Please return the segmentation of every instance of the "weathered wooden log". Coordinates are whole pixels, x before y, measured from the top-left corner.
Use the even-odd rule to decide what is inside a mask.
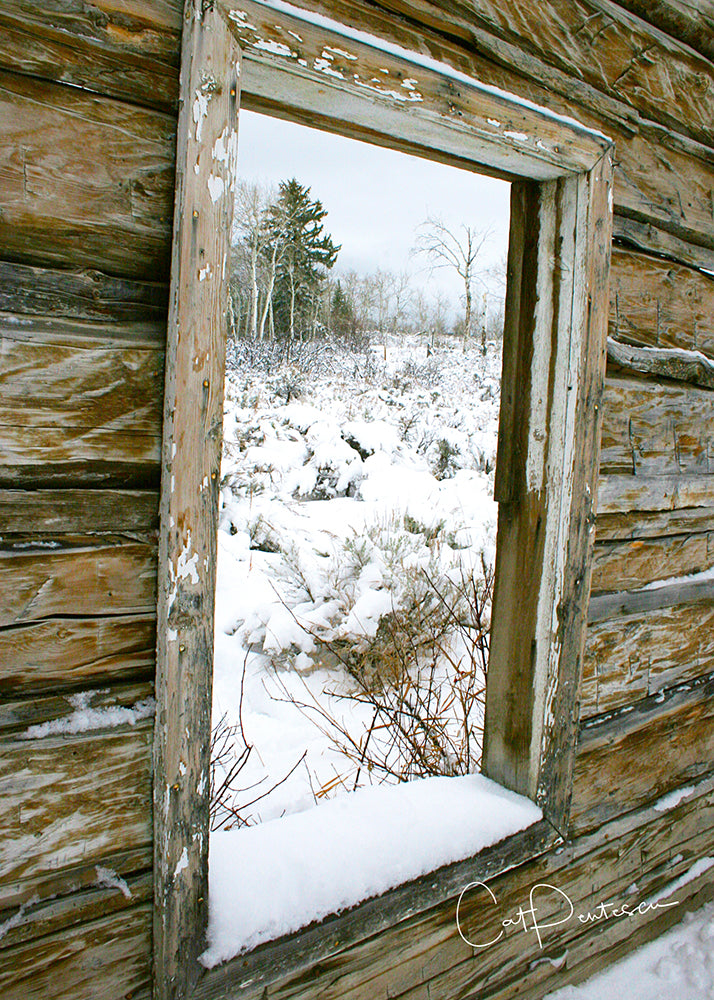
[[[600,541],[663,537],[682,534],[708,532],[714,530],[714,506],[689,508],[659,511],[633,511],[605,513],[598,514],[596,524],[596,541]]]
[[[151,613],[155,610],[156,590],[156,547],[148,544],[129,543],[124,545],[104,545],[65,550],[38,549],[0,552],[0,626],[14,625],[60,615],[86,616],[93,615],[114,615],[122,613]]]
[[[18,907],[0,912],[0,925],[3,925],[4,934],[0,942],[0,969],[2,966],[2,957],[6,950],[23,943],[83,924],[150,901],[153,883],[151,871],[134,874],[127,872],[124,877],[114,885],[98,884],[99,877],[95,871],[95,883],[85,889],[73,892],[68,896],[25,904],[21,913]],[[108,869],[104,869],[105,878],[111,880]]]
[[[123,1000],[128,996],[136,1000],[149,1000],[151,988],[151,941],[152,907],[150,903],[141,904],[49,935],[37,941],[27,942],[1,952],[0,987],[4,1000],[65,1000],[69,995],[75,1000]]]
[[[714,566],[714,533],[705,532],[697,534],[673,535],[657,538],[626,540],[600,541],[595,544],[591,590],[593,594],[603,591],[621,591],[640,588],[659,580],[700,573]]]
[[[72,886],[96,883],[96,864],[110,867],[122,875],[121,852],[145,851],[142,862],[131,856],[129,872],[147,866],[151,842],[151,817],[147,805],[151,795],[151,750],[153,719],[121,727],[33,739],[3,738],[0,759],[0,820],[4,833],[0,852],[3,868],[3,881],[0,891],[0,909],[21,905],[37,894],[42,898],[70,891]]]
[[[570,830],[572,836],[601,827],[615,817],[653,800],[679,786],[698,779],[712,770],[711,747],[714,740],[714,678],[709,674],[682,685],[645,698],[616,712],[588,720],[582,728],[574,767]]]
[[[178,93],[178,69],[182,3],[163,0],[124,2],[120,7],[105,0],[94,0],[89,10],[67,0],[49,0],[41,5],[23,0],[7,0],[0,13],[0,67],[94,91],[101,94],[168,111],[175,110]]]
[[[484,53],[495,62],[510,66],[523,77],[546,81],[550,89],[568,98],[575,93],[584,104],[587,97],[602,115],[606,100],[623,105],[636,115],[671,125],[708,143],[714,138],[709,107],[714,91],[709,62],[676,39],[668,36],[608,0],[578,0],[564,8],[553,0],[527,9],[513,0],[478,0],[445,4],[435,0],[383,0],[377,12],[363,4],[340,3],[335,0],[302,0],[301,6],[341,19],[343,23],[379,34],[386,21],[393,34],[403,29],[395,14],[414,31],[426,28],[443,37],[445,46],[454,38],[465,48]]]
[[[116,533],[139,532],[147,534],[158,528],[158,491],[85,490],[73,490],[0,490],[0,534],[7,540],[8,535],[24,533],[51,537],[95,533]]]
[[[621,342],[646,347],[678,348],[699,351],[714,359],[714,278],[688,267],[616,247],[612,254],[610,297],[611,305],[609,335]]]
[[[620,708],[660,691],[714,670],[714,594],[696,604],[682,605],[627,615],[591,624],[588,630],[580,696],[582,719]]]
[[[0,630],[0,694],[5,697],[20,696],[35,692],[95,687],[123,680],[152,679],[155,667],[155,613],[140,615],[126,614],[111,618],[53,618]]]
[[[608,361],[608,368],[611,374],[642,375],[681,382],[708,389],[714,388],[714,363],[698,352],[663,348],[637,348],[609,338],[607,347]]]
[[[616,214],[613,221],[613,236],[620,245],[627,247],[633,247],[644,252],[658,254],[674,262],[708,270],[714,270],[714,250],[710,247],[690,239],[692,234],[677,234],[644,219],[630,218],[623,214]]]
[[[3,188],[0,236],[4,256],[34,265],[94,268],[133,278],[163,282],[167,277],[171,227],[175,134],[175,118],[87,93],[77,89],[0,71],[0,126],[4,139],[0,154]]]
[[[630,472],[626,473],[600,476],[598,491],[598,514],[620,514],[663,511],[683,511],[689,508],[710,508],[714,494],[714,474],[634,475]]]
[[[631,473],[637,476],[687,476],[710,473],[710,442],[714,429],[714,410],[711,392],[697,388],[612,376],[607,378],[605,386],[601,460],[601,474]]]
[[[5,313],[75,318],[88,321],[121,323],[158,322],[165,328],[168,299],[168,287],[166,283],[133,281],[108,275],[95,270],[72,271],[30,266],[12,262],[0,261],[0,309]]]
[[[152,714],[154,688],[152,681],[146,680],[142,682],[118,684],[112,687],[64,694],[50,693],[41,696],[35,693],[25,698],[25,691],[15,691],[13,696],[0,702],[0,735],[4,740],[9,737],[20,738],[31,730],[39,734],[35,727],[70,725],[72,718],[76,718],[79,706],[85,704],[92,712],[103,713],[107,720],[106,726],[111,726],[111,710],[116,710],[113,715],[119,716],[141,702],[141,714]]]
[[[709,60],[714,61],[714,6],[710,0],[617,0],[618,5],[626,8],[662,31],[705,55]]]

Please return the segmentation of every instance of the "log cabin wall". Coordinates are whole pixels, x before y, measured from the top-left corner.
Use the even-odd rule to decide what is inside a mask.
[[[151,697],[154,665],[159,457],[182,5],[178,0],[6,1],[0,16],[0,318],[2,333],[0,573],[0,831],[0,995],[9,998],[149,998],[152,966]],[[680,906],[598,926],[568,923],[544,931],[542,952],[512,935],[477,953],[456,932],[453,903],[426,911],[311,967],[239,995],[361,1000],[533,997],[585,976],[711,896],[711,871],[691,867],[714,852],[714,639],[714,586],[701,573],[714,566],[714,468],[711,456],[714,340],[714,169],[714,8],[710,2],[574,0],[564,3],[299,0],[302,6],[444,61],[475,77],[600,129],[617,142],[610,328],[595,556],[570,824],[565,845],[509,870],[491,884],[505,914],[514,911],[537,881],[557,884],[586,910],[601,902],[645,899],[690,873],[676,893]],[[75,732],[57,730],[83,707],[133,709],[119,724]],[[686,788],[680,800],[654,807],[663,794]]]

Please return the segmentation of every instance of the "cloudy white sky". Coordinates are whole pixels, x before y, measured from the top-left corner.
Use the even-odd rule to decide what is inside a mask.
[[[424,262],[410,257],[416,227],[429,215],[438,217],[456,231],[463,222],[479,230],[492,229],[494,234],[484,249],[485,267],[501,259],[507,248],[509,208],[509,184],[456,168],[242,110],[239,121],[239,172],[241,179],[275,183],[293,177],[311,189],[312,196],[320,199],[328,212],[324,227],[341,247],[337,268],[370,271],[378,267],[395,272],[408,268],[418,273],[420,282],[433,281],[455,298],[462,294],[461,280],[440,270],[431,277],[422,271]]]

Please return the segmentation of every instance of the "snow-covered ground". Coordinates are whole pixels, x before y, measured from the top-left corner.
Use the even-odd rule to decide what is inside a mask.
[[[234,766],[233,792],[216,815],[211,842],[211,922],[206,963],[211,964],[480,849],[536,821],[541,813],[531,802],[505,792],[477,774],[482,726],[484,676],[478,672],[474,622],[466,619],[472,579],[482,595],[495,552],[496,506],[492,498],[500,388],[500,348],[492,343],[484,356],[475,342],[466,352],[456,339],[439,344],[415,336],[391,338],[359,351],[304,345],[288,360],[239,342],[228,368],[218,558],[213,719],[224,727],[217,752],[234,742],[239,757],[224,754],[214,772],[214,788]],[[393,687],[400,692],[403,722],[418,692],[434,733],[413,760],[406,741],[391,743],[391,732],[365,692]]]
[[[226,397],[222,504],[218,542],[217,616],[214,679],[214,724],[223,716],[235,726],[241,712],[246,739],[253,749],[237,784],[252,790],[236,800],[242,820],[250,824],[308,808],[356,783],[356,763],[335,750],[315,712],[301,712],[289,699],[325,706],[360,741],[372,720],[371,706],[344,700],[351,686],[339,659],[364,667],[372,649],[389,640],[379,622],[407,618],[430,599],[427,577],[452,601],[466,578],[494,561],[496,506],[492,499],[500,384],[500,350],[493,344],[484,358],[476,344],[465,353],[457,339],[433,348],[427,339],[406,336],[354,353],[306,347],[298,362],[276,365],[271,355],[229,365]],[[243,807],[289,774],[289,778],[253,805]],[[363,769],[358,783],[369,783],[370,775]]]
[[[667,933],[611,966],[608,970],[575,987],[569,986],[548,994],[545,1000],[660,1000],[711,1000],[714,995],[714,903],[709,903],[696,912],[685,916],[682,922]]]

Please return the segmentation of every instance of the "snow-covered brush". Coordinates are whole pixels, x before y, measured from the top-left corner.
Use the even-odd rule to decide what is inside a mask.
[[[316,643],[324,645],[344,669],[351,682],[351,691],[324,691],[330,697],[367,708],[372,721],[358,733],[328,707],[328,702],[316,696],[303,679],[304,700],[295,696],[276,672],[275,679],[283,697],[276,698],[296,706],[349,762],[349,770],[319,789],[316,797],[326,797],[337,785],[354,789],[369,783],[397,783],[427,776],[472,774],[480,766],[493,572],[484,564],[482,578],[464,576],[458,585],[459,601],[454,603],[452,595],[427,577],[436,603],[442,606],[442,615],[431,623],[430,643],[424,642],[425,621],[421,620],[416,634],[413,621],[397,610],[383,617],[380,623],[380,654],[371,660],[372,673],[360,669],[341,647],[309,631]],[[443,628],[444,618],[450,627]]]

